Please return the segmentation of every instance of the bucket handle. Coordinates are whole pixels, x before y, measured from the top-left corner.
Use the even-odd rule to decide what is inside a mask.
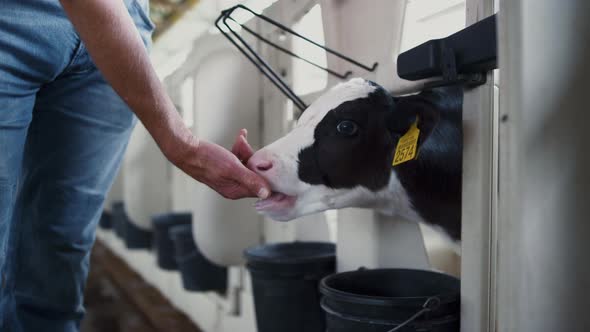
[[[407,325],[411,323],[417,319],[424,314],[436,310],[441,305],[441,301],[438,297],[434,296],[427,299],[423,305],[421,310],[416,313],[406,320],[399,325],[392,329],[386,332],[396,332]]]

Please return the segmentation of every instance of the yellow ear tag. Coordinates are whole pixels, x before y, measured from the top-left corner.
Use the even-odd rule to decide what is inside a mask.
[[[417,148],[420,131],[417,126],[418,118],[416,120],[410,127],[407,133],[402,136],[399,140],[396,148],[392,165],[395,166],[411,160],[416,159],[418,154]]]

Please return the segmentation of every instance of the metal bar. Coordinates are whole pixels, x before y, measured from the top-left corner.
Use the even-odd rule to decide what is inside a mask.
[[[229,20],[230,19],[240,26],[246,31],[253,35],[260,40],[269,45],[291,56],[301,60],[317,68],[325,71],[341,79],[345,79],[349,77],[352,73],[352,71],[348,71],[343,74],[336,72],[325,67],[319,65],[309,60],[304,58],[289,50],[269,40],[263,36],[257,33],[244,25],[237,22],[232,18],[230,16]]]
[[[272,68],[227,22],[229,20],[236,24],[259,40],[275,48],[280,51],[309,64],[341,79],[347,79],[352,73],[352,71],[348,71],[342,74],[317,64],[266,38],[260,34],[235,20],[231,15],[238,9],[243,9],[258,18],[280,29],[304,40],[314,45],[339,58],[349,62],[368,71],[372,72],[376,70],[378,63],[376,62],[370,67],[327,47],[316,42],[298,33],[286,26],[266,16],[257,13],[243,5],[239,4],[222,11],[220,15],[215,22],[215,25],[226,38],[251,62],[258,68],[261,73],[265,76],[288,98],[303,112],[308,107],[305,103]],[[221,27],[220,22],[223,22],[229,33]]]
[[[251,62],[260,70],[262,74],[266,76],[286,97],[293,101],[294,104],[303,111],[308,107],[289,87],[266,62],[254,51],[246,41],[242,38],[227,24],[227,20],[229,19],[231,14],[238,6],[234,6],[226,10],[224,10],[215,22],[215,25],[226,38]],[[221,20],[227,28],[243,45],[251,54],[250,54],[241,46],[219,25]]]
[[[378,63],[376,62],[371,66],[367,66],[339,52],[329,48],[314,41],[300,34],[286,26],[270,18],[260,14],[256,13],[244,5],[238,4],[232,9],[240,8],[245,10],[257,17],[279,28],[284,31],[288,32],[316,46],[337,57],[347,61],[370,72],[374,72],[378,66]]]
[[[258,61],[260,66],[261,64],[268,72],[271,75],[283,86],[285,90],[287,90],[292,97],[298,101],[296,102],[302,105],[306,105],[303,102],[278,75],[266,61],[260,57],[256,51],[237,33],[227,24],[227,20],[229,19],[229,15],[226,15],[223,20],[224,24],[228,29]]]
[[[261,58],[258,55],[240,36],[236,34],[234,30],[227,24],[226,20],[236,7],[233,7],[223,12],[216,22],[218,28],[231,43],[239,49],[241,53],[249,59],[266,77],[270,79],[273,84],[288,98],[292,100],[296,106],[297,106],[302,110],[306,109],[306,105],[298,99],[299,99],[291,89],[287,86],[285,82],[281,80],[271,67]],[[219,22],[222,18],[225,25],[238,39],[256,58],[256,60],[247,52],[232,38],[219,26]]]
[[[258,61],[258,65],[267,70],[262,72],[268,77],[272,79],[270,80],[289,98],[303,111],[307,107],[305,104],[278,75],[266,61],[260,57],[250,45],[237,33],[232,29],[231,29],[227,23],[227,16],[223,20],[224,24],[230,31],[243,45]],[[256,64],[255,60],[252,62]]]

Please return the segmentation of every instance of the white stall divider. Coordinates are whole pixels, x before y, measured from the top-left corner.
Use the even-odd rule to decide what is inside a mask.
[[[501,69],[500,86],[501,111],[500,122],[500,166],[497,235],[497,263],[495,267],[496,277],[491,284],[497,288],[496,302],[491,304],[496,310],[496,326],[492,331],[502,332],[523,331],[560,331],[583,332],[590,330],[589,306],[590,270],[588,263],[590,225],[588,221],[590,213],[588,198],[590,194],[590,157],[588,146],[588,90],[590,47],[590,3],[586,0],[555,1],[543,0],[513,0],[500,2],[499,57]]]
[[[192,125],[194,134],[199,138],[219,144],[230,149],[240,129],[244,128],[248,129],[248,138],[255,146],[259,139],[260,127],[259,76],[254,67],[220,34],[212,34],[208,33],[197,40],[185,64],[178,69],[170,79],[179,82],[184,82],[188,79],[192,81],[194,92]],[[191,208],[193,215],[193,225],[195,242],[204,255],[213,262],[224,266],[239,265],[243,263],[243,249],[259,243],[261,238],[260,218],[253,207],[254,200],[246,199],[235,201],[227,200],[205,185],[197,182],[177,172],[174,177],[173,195],[176,209]],[[192,118],[184,115],[185,121]]]
[[[125,175],[123,179],[123,187],[125,207],[131,222],[138,227],[144,230],[148,230],[152,229],[151,222],[152,215],[169,211],[170,206],[169,201],[169,192],[167,189],[169,185],[168,173],[170,165],[148,132],[139,121],[132,134],[124,161],[123,168]]]
[[[494,227],[497,215],[498,161],[498,109],[494,107],[494,79],[492,73],[488,73],[487,83],[476,88],[466,90],[463,103],[463,171],[462,194],[462,223],[461,296],[462,307],[461,316],[461,330],[465,332],[476,331],[488,332],[497,331],[492,327],[495,322],[490,302],[494,294],[490,287],[494,278],[492,267],[494,252]],[[489,16],[494,14],[494,0],[466,0],[466,24],[471,25]]]

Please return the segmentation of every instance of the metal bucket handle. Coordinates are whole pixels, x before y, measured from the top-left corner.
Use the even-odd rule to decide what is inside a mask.
[[[433,311],[437,310],[441,303],[441,301],[438,297],[434,296],[427,299],[423,305],[421,310],[416,313],[406,320],[399,325],[392,329],[386,332],[396,332],[414,321],[424,314]]]

